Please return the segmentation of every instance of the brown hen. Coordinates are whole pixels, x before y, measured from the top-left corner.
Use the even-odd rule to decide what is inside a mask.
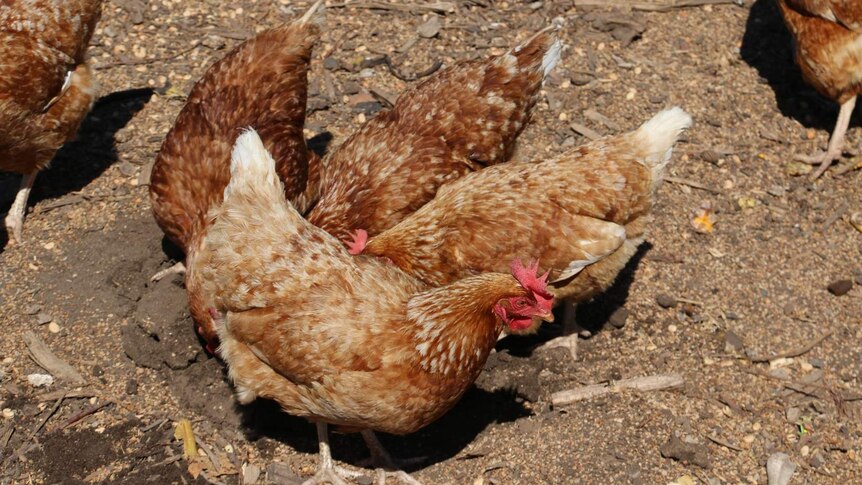
[[[274,163],[254,130],[241,135],[234,150],[230,179],[223,203],[209,213],[210,224],[197,255],[189,260],[189,282],[202,288],[207,310],[214,316],[221,345],[219,351],[227,363],[241,404],[262,396],[276,401],[290,414],[305,417],[319,425],[321,469],[309,483],[342,483],[339,474],[356,475],[334,466],[328,451],[326,425],[333,424],[349,430],[376,430],[399,434],[412,433],[440,417],[455,404],[479,374],[504,324],[514,328],[530,324],[534,317],[548,317],[552,297],[546,290],[544,280],[515,263],[512,274],[486,273],[432,289],[394,267],[375,258],[352,258],[339,240],[307,221],[283,196],[283,188],[274,169]],[[362,433],[374,444],[372,432]],[[402,479],[416,483],[401,472]]]
[[[690,126],[691,118],[682,109],[674,108],[660,113],[631,133],[605,138],[571,150],[551,160],[535,163],[508,163],[490,167],[464,177],[441,188],[435,199],[394,227],[370,239],[364,249],[364,254],[387,258],[407,273],[432,286],[443,285],[471,275],[503,270],[512,259],[537,259],[550,273],[552,284],[550,288],[556,298],[580,301],[589,299],[610,286],[643,239],[656,189],[660,184],[674,144],[682,131]]]
[[[785,22],[796,41],[796,59],[805,80],[824,96],[842,105],[826,153],[810,157],[811,161],[819,164],[819,168],[812,173],[812,179],[816,179],[826,171],[833,161],[841,157],[844,139],[857,98],[862,90],[862,0],[777,0]]]
[[[21,243],[24,216],[30,191],[38,172],[46,168],[59,148],[74,137],[82,121],[91,108],[96,97],[97,83],[86,61],[85,53],[96,24],[101,16],[101,0],[42,0],[0,2],[0,136],[0,170],[24,174],[21,186],[4,222],[11,241]]]
[[[544,78],[559,61],[561,45],[554,34],[546,29],[502,55],[483,60],[460,62],[402,93],[393,108],[380,113],[325,158],[322,176],[320,200],[308,215],[309,220],[344,241],[352,230],[361,227],[373,235],[394,225],[432,199],[439,186],[485,166],[508,160],[514,149],[516,139],[528,122]]]
[[[294,23],[267,30],[242,44],[211,67],[193,88],[185,105],[164,142],[153,167],[150,185],[150,196],[155,219],[168,237],[185,252],[187,260],[192,258],[208,228],[207,212],[221,201],[230,176],[229,171],[231,146],[243,128],[253,127],[259,132],[277,161],[277,172],[284,182],[285,196],[303,210],[315,199],[316,185],[307,183],[309,162],[316,164],[315,156],[307,147],[303,134],[307,92],[307,74],[312,47],[318,39],[322,11],[319,0],[301,19]],[[188,287],[190,310],[206,342],[214,343],[215,336],[209,314],[198,304],[199,298],[193,287]],[[185,272],[183,262],[156,275],[154,280],[174,272]]]

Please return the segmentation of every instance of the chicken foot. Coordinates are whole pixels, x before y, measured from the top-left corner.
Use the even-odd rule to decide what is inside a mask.
[[[800,160],[814,164],[819,164],[819,166],[812,174],[810,178],[812,180],[819,178],[829,167],[833,161],[841,157],[845,136],[854,109],[856,104],[856,96],[842,104],[836,124],[829,141],[828,147],[826,152],[807,157],[799,157]]]
[[[160,271],[153,275],[150,279],[151,282],[157,282],[166,277],[177,274],[186,274],[186,268],[183,261],[180,261],[170,267]]]
[[[421,485],[421,483],[410,475],[402,470],[396,461],[385,449],[372,430],[363,430],[361,434],[371,454],[370,460],[377,468],[378,485],[384,485],[387,477],[395,478],[409,485]],[[421,457],[402,461],[406,462],[417,462],[424,461],[425,457]]]
[[[303,482],[303,485],[320,485],[327,483],[334,485],[349,485],[343,478],[357,478],[363,474],[360,472],[351,470],[335,465],[331,456],[328,435],[328,427],[326,423],[316,423],[319,446],[320,464],[317,473],[311,478]]]
[[[22,243],[22,235],[23,221],[30,192],[38,172],[34,171],[23,176],[21,184],[14,201],[5,219],[5,224],[10,243]]]

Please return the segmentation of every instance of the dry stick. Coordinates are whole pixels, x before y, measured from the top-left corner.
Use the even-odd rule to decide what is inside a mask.
[[[705,435],[706,438],[714,443],[732,450],[738,452],[744,451],[743,449],[724,440],[716,436],[712,435]]]
[[[624,389],[633,389],[641,391],[650,391],[667,389],[681,386],[685,383],[683,377],[679,374],[662,374],[658,375],[640,377],[616,381],[610,384],[600,384],[584,386],[579,388],[557,392],[551,395],[552,404],[556,407],[568,405],[575,402],[611,393],[619,392]]]
[[[9,422],[6,426],[3,431],[0,435],[0,451],[2,451],[7,445],[14,433],[15,429],[13,422]]]
[[[748,357],[748,360],[754,363],[763,363],[782,358],[794,358],[806,354],[834,333],[830,330],[829,330],[805,346],[792,350],[774,354]]]
[[[59,429],[65,429],[73,425],[88,416],[94,414],[104,408],[108,406],[113,403],[111,401],[107,401],[102,403],[89,407],[79,412],[72,416],[65,422],[61,425]]]
[[[633,10],[656,12],[666,12],[681,8],[686,8],[703,6],[707,5],[740,4],[740,0],[685,0],[673,1],[669,3],[654,3],[632,2],[628,0],[575,0],[575,6],[620,7],[627,7]]]
[[[74,385],[83,385],[86,381],[74,368],[54,355],[45,343],[37,335],[29,331],[24,334],[23,338],[28,351],[32,359],[41,367],[57,378],[64,380]]]
[[[402,11],[420,13],[429,11],[443,14],[456,12],[456,5],[452,2],[441,2],[426,4],[396,4],[368,1],[358,1],[356,2],[333,4],[327,6],[326,9],[343,8],[357,8],[366,9],[389,10]]]
[[[715,194],[721,194],[721,191],[712,188],[698,182],[687,179],[669,176],[662,177],[663,179],[668,182],[680,185],[682,185],[702,190]]]
[[[98,65],[93,68],[96,70],[103,70],[121,66],[129,66],[144,65],[171,60],[175,59],[189,52],[202,45],[202,42],[195,42],[192,46],[176,53],[168,56],[150,59],[132,60],[126,60],[103,64]]]
[[[845,202],[836,210],[832,213],[828,219],[824,222],[819,231],[819,232],[823,233],[837,220],[847,211],[849,207],[848,203]]]
[[[404,74],[395,67],[388,55],[385,55],[383,59],[384,64],[388,69],[392,75],[401,80],[407,82],[415,81],[421,78],[429,76],[434,73],[442,67],[443,63],[437,59],[428,69],[421,71],[412,75],[408,75]]]
[[[36,396],[36,399],[41,402],[49,401],[53,401],[62,396],[67,399],[82,398],[88,398],[93,397],[96,395],[94,391],[86,389],[76,390],[70,391],[62,390],[54,391]]]

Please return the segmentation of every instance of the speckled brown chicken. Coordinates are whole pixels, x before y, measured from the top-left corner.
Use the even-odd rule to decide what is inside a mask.
[[[304,211],[315,197],[316,186],[309,182],[308,170],[309,162],[316,164],[315,155],[308,149],[303,135],[307,90],[307,74],[312,47],[318,41],[322,11],[319,1],[297,22],[265,31],[242,44],[210,68],[192,90],[172,129],[168,134],[154,164],[150,185],[150,195],[155,219],[167,236],[185,252],[187,260],[192,258],[208,228],[207,212],[222,200],[224,190],[230,178],[229,168],[231,147],[241,130],[251,127],[259,132],[277,161],[277,171],[284,183],[286,197]],[[188,293],[191,312],[203,337],[209,342],[215,342],[210,316],[200,307],[196,287],[188,286]],[[182,262],[155,277],[186,270]]]
[[[441,185],[483,167],[508,160],[514,150],[516,139],[528,122],[544,78],[559,61],[561,45],[552,31],[546,29],[502,55],[483,60],[459,62],[402,93],[393,108],[380,113],[326,157],[322,176],[320,200],[308,215],[309,220],[344,241],[352,230],[361,227],[373,235],[394,225],[430,200]]]
[[[241,135],[234,150],[231,175],[223,203],[208,214],[211,222],[197,255],[189,261],[188,281],[204,290],[206,308],[214,317],[221,345],[219,351],[227,363],[241,403],[260,397],[274,399],[286,412],[317,422],[320,435],[321,469],[311,482],[341,483],[327,450],[326,425],[336,425],[352,431],[377,430],[399,434],[412,433],[440,417],[457,402],[479,374],[504,325],[515,328],[530,324],[535,317],[549,317],[552,302],[544,279],[513,261],[511,273],[485,273],[432,289],[393,266],[375,258],[351,256],[340,241],[307,221],[283,196],[283,188],[275,172],[274,163],[254,130]],[[374,444],[373,433],[362,434]]]
[[[101,0],[47,0],[0,2],[0,170],[21,173],[23,177],[21,186],[5,220],[10,242],[21,242],[24,216],[30,191],[38,172],[46,168],[59,148],[74,137],[82,121],[91,108],[96,97],[97,83],[86,61],[86,50],[101,13]]]
[[[824,96],[840,104],[841,109],[826,152],[810,158],[819,164],[819,168],[812,173],[812,178],[817,178],[825,172],[833,161],[841,157],[845,135],[858,96],[862,91],[862,3],[858,0],[777,0],[780,9],[786,24],[796,41],[796,59],[805,80]]]
[[[682,131],[690,126],[691,118],[682,109],[674,108],[659,113],[633,132],[598,140],[571,150],[553,159],[536,163],[506,163],[484,169],[444,186],[432,201],[397,225],[369,240],[362,253],[387,258],[406,272],[433,286],[444,285],[475,274],[504,270],[512,259],[538,260],[543,268],[550,271],[551,290],[558,299],[587,300],[609,287],[643,240],[656,188],[660,185],[675,142]],[[360,237],[353,252],[363,250]]]

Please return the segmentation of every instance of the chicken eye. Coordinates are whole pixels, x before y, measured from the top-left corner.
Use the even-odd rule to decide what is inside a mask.
[[[515,301],[515,307],[519,309],[523,308],[528,305],[527,304],[526,301],[522,299],[519,299]]]

